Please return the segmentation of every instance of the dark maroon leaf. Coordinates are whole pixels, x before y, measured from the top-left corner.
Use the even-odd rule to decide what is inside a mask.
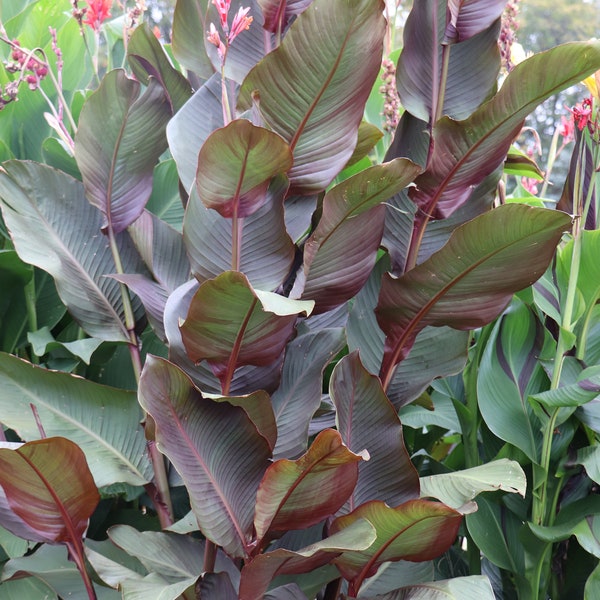
[[[470,38],[487,28],[502,15],[506,4],[506,0],[448,0],[448,7],[450,15],[450,19],[445,34],[445,41],[449,43],[461,42]]]
[[[300,14],[311,4],[312,0],[257,0],[264,16],[264,28],[273,33],[280,33],[284,32],[291,18]]]

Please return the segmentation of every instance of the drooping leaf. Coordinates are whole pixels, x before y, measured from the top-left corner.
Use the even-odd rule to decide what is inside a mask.
[[[177,164],[178,171],[182,184],[189,194],[195,179],[198,164],[198,154],[203,144],[212,132],[224,125],[221,97],[221,80],[219,75],[215,74],[203,84],[169,122],[167,128],[167,136],[170,150]],[[186,0],[178,2],[178,7],[189,2],[205,2],[209,0]]]
[[[12,511],[41,536],[34,541],[63,542],[74,545],[79,543],[88,525],[89,518],[96,508],[100,498],[91,473],[87,465],[84,453],[76,444],[65,438],[56,437],[25,443],[17,449],[0,449],[0,482]],[[2,525],[9,527],[8,522]]]
[[[388,507],[384,502],[374,501],[361,505],[350,514],[337,518],[332,524],[330,530],[332,534],[340,532],[360,519],[366,519],[376,528],[377,540],[365,550],[357,552],[346,552],[336,559],[335,563],[344,577],[350,581],[352,590],[357,591],[365,578],[374,574],[381,563],[388,561],[401,560],[424,561],[433,559],[446,551],[455,540],[462,518],[461,514],[443,504],[422,500],[411,500],[395,508]]]
[[[171,106],[171,113],[175,114],[192,95],[192,87],[186,78],[172,66],[159,41],[146,23],[141,23],[133,32],[127,46],[127,55],[129,63],[137,79],[144,85],[148,85],[151,77],[160,82],[169,99]]]
[[[238,100],[238,108],[247,110],[256,100],[265,122],[288,142],[294,154],[294,165],[289,173],[293,193],[298,192],[308,194],[323,190],[344,166],[352,154],[357,140],[357,131],[362,118],[364,106],[380,67],[385,22],[382,15],[383,3],[377,0],[315,0],[296,20],[278,48],[269,54],[251,71],[243,82]],[[356,62],[357,52],[363,58]],[[325,31],[327,43],[322,43]]]
[[[313,442],[306,454],[294,461],[283,459],[275,461],[267,470],[259,487],[256,502],[255,527],[258,539],[261,540],[270,533],[282,532],[292,529],[303,529],[320,522],[336,512],[343,504],[354,489],[358,476],[358,462],[368,458],[368,454],[361,456],[350,451],[343,443],[339,433],[330,428],[321,432]]]
[[[469,2],[486,10],[483,5],[489,5],[488,10],[497,12],[497,16],[481,29],[479,19],[472,21],[479,34],[459,44],[443,45],[447,24],[448,0],[422,0],[414,4],[404,29],[404,46],[398,62],[397,75],[398,91],[402,105],[414,116],[426,122],[434,120],[439,101],[443,98],[443,109],[441,113],[456,119],[465,119],[495,90],[497,76],[500,66],[500,57],[497,44],[498,28],[493,22],[502,12],[502,8],[498,11],[498,2]],[[445,90],[440,90],[444,60],[443,53],[449,53]]]
[[[239,594],[239,600],[262,600],[271,580],[277,575],[308,573],[331,562],[331,560],[346,550],[366,550],[375,540],[375,532],[373,526],[364,519],[358,519],[342,531],[323,540],[299,550],[290,550],[281,548],[258,555],[244,565],[241,576]]]
[[[431,581],[434,577],[434,561],[417,562],[403,561],[385,563],[380,567],[375,575],[365,580],[361,586],[359,597],[362,599],[386,593],[397,589],[399,582],[406,586],[414,585]]]
[[[287,181],[282,177],[274,180],[267,192],[266,202],[252,215],[239,222],[240,269],[255,287],[266,290],[274,290],[280,287],[289,275],[294,257],[294,244],[285,230],[283,196],[287,187]],[[184,238],[194,276],[201,282],[214,278],[232,268],[233,241],[232,228],[232,221],[221,216],[215,210],[207,209],[200,200],[195,190],[191,193],[184,221]]]
[[[267,200],[266,192],[270,181],[273,177],[290,169],[293,161],[290,149],[280,136],[264,128],[254,126],[251,122],[244,119],[236,119],[225,127],[212,133],[203,144],[198,157],[198,169],[196,175],[196,186],[199,196],[206,207],[214,209],[224,217],[246,217],[257,211]]]
[[[200,582],[195,585],[201,598],[208,600],[238,600],[238,595],[227,574],[222,572],[208,572],[203,575]]]
[[[269,445],[242,408],[204,398],[184,373],[166,360],[148,356],[140,381],[139,400],[142,406],[156,421],[156,439],[161,449],[171,461],[185,482],[200,528],[206,537],[222,547],[230,556],[241,557],[248,554],[257,488],[267,467],[270,455]]]
[[[312,0],[258,0],[258,3],[263,13],[264,19],[264,28],[272,33],[280,33],[284,32],[291,18],[300,14],[309,6]]]
[[[89,335],[107,341],[128,342],[129,338],[123,322],[123,311],[118,282],[104,276],[115,272],[114,262],[106,238],[100,234],[102,215],[86,201],[81,183],[59,172],[40,164],[26,162],[12,161],[4,164],[4,170],[0,172],[0,193],[3,216],[21,259],[46,271],[53,276],[60,297],[71,313]],[[128,236],[124,233],[116,238],[125,271],[143,272],[143,267]],[[134,301],[134,311],[139,312],[139,301]]]
[[[274,458],[296,458],[307,450],[309,423],[320,404],[322,393],[322,371],[330,360],[343,348],[345,341],[342,328],[330,328],[302,335],[290,342],[287,346],[280,385],[271,398],[277,423],[278,437],[274,452]]]
[[[330,380],[330,394],[336,408],[336,423],[345,444],[355,453],[366,449],[371,459],[358,465],[359,476],[355,490],[344,508],[344,512],[350,512],[363,503],[373,500],[379,500],[393,506],[419,497],[419,478],[404,444],[402,427],[396,411],[385,395],[378,378],[368,373],[361,362],[357,351],[345,357],[336,365]]]
[[[285,345],[292,334],[297,317],[300,313],[309,314],[312,308],[312,302],[292,300],[276,294],[253,289],[242,273],[228,271],[213,280],[203,283],[193,297],[187,317],[180,327],[187,354],[196,364],[202,360],[208,360],[216,374],[220,377],[231,375],[237,367],[245,365],[267,366],[281,355]]]
[[[462,122],[444,118],[437,122],[433,130],[433,151],[425,173],[416,179],[417,188],[411,194],[412,200],[428,215],[444,218],[448,216],[468,199],[473,186],[477,185],[502,164],[513,140],[521,128],[523,119],[537,106],[548,97],[580,81],[589,74],[600,68],[600,42],[595,42],[565,44],[535,55],[516,66],[507,77],[498,93]]]
[[[88,98],[81,112],[77,133],[75,137],[75,157],[82,175],[87,197],[92,204],[102,211],[105,218],[104,228],[110,226],[116,234],[121,232],[141,214],[152,190],[152,173],[157,160],[167,146],[165,128],[172,115],[171,108],[162,86],[155,78],[149,78],[147,90],[140,96],[140,83],[129,78],[122,69],[108,72],[97,91]]]
[[[323,214],[315,231],[305,243],[303,270],[291,294],[316,301],[316,312],[327,312],[353,297],[363,286],[374,265],[383,232],[385,213],[383,202],[409,184],[421,170],[419,166],[405,159],[396,159],[388,163],[371,167],[337,185],[325,195],[323,202]]]
[[[517,493],[524,497],[527,484],[525,473],[518,463],[505,459],[500,459],[480,466],[459,471],[428,476],[420,478],[421,490],[421,497],[431,497],[439,499],[448,506],[457,509],[474,499],[480,492],[501,490],[512,493]]]
[[[384,376],[384,388],[389,384],[394,366],[408,354],[418,332],[428,325],[447,325],[459,329],[472,329],[488,323],[506,307],[513,293],[533,283],[545,270],[564,231],[569,228],[570,218],[563,213],[519,205],[505,205],[472,220],[455,230],[447,244],[439,251],[400,278],[384,277],[377,309],[377,318],[380,326],[387,335],[385,353],[381,371]],[[463,302],[466,296],[470,302]]]
[[[17,432],[22,439],[29,440],[39,439],[40,435],[30,404],[35,406],[46,435],[67,437],[85,452],[88,464],[99,488],[119,481],[141,486],[150,480],[152,471],[145,449],[146,441],[140,423],[142,415],[133,393],[105,386],[65,373],[47,371],[15,357],[0,352],[0,412],[4,424]]]

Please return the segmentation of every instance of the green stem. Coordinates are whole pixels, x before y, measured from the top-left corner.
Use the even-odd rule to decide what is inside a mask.
[[[543,198],[546,196],[547,190],[549,183],[549,179],[551,175],[557,154],[558,140],[559,134],[559,130],[557,127],[554,132],[549,150],[547,163],[546,170],[544,177],[544,182],[540,193],[540,197]]]
[[[35,332],[38,328],[38,324],[36,304],[35,272],[24,287],[24,291],[27,316],[28,331]],[[31,355],[31,361],[34,363],[39,363],[38,358],[32,350]]]
[[[147,445],[149,456],[153,467],[157,498],[155,505],[163,529],[173,524],[173,511],[164,456],[159,451],[154,441],[150,439]],[[139,348],[139,341],[135,329],[135,318],[128,290],[125,284],[120,283],[120,288],[124,312],[125,324],[129,338],[128,346],[132,362],[135,379],[138,384],[141,376],[142,364]],[[109,223],[107,230],[110,247],[117,273],[124,274],[122,263],[115,235],[112,227]],[[147,414],[146,419],[152,418]],[[153,423],[150,429],[154,430]]]

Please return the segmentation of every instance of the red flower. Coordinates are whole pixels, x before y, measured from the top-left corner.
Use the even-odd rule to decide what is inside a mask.
[[[110,10],[112,6],[112,0],[85,0],[88,6],[85,14],[86,18],[82,21],[89,25],[94,31],[98,32],[103,22],[104,21],[111,16]]]
[[[576,125],[579,131],[582,131],[587,125],[592,115],[592,98],[586,98],[582,103],[578,103],[573,109],[567,108],[572,114]]]
[[[565,116],[561,116],[561,124],[559,127],[559,134],[563,139],[563,143],[566,144],[570,142],[574,139],[574,119],[572,115],[568,120]]]

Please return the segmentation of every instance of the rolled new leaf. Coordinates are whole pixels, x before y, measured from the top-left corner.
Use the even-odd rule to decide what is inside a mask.
[[[257,0],[264,16],[264,28],[272,33],[280,33],[284,31],[292,18],[302,13],[310,4],[312,0]]]

